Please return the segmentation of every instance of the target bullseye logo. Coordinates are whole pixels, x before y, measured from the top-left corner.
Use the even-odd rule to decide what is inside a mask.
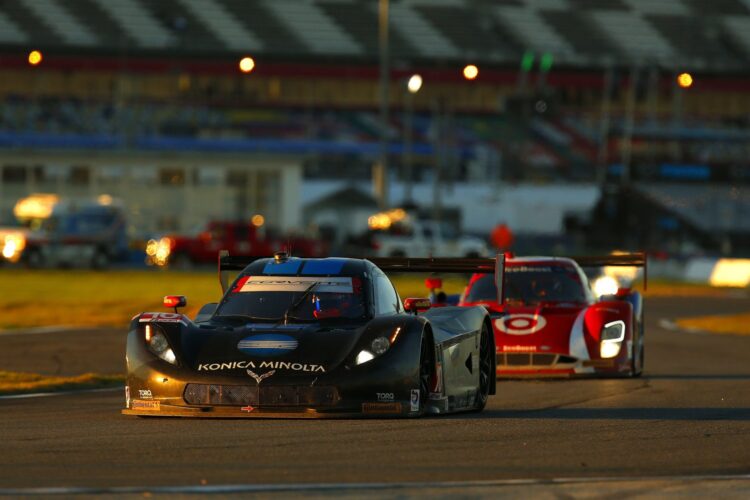
[[[512,335],[528,335],[540,331],[546,324],[545,318],[541,316],[532,314],[512,314],[495,320],[495,327],[500,331]]]

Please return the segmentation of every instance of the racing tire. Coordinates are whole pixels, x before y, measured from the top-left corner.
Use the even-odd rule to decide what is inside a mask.
[[[419,416],[424,415],[428,398],[429,398],[430,386],[434,369],[433,356],[431,353],[431,345],[429,340],[426,335],[423,335],[421,343],[419,369],[419,389],[420,393],[419,410]]]
[[[639,330],[638,345],[633,344],[633,349],[631,365],[631,377],[636,378],[642,375],[645,364],[645,346],[643,334],[643,322],[641,321],[639,325]]]
[[[109,257],[105,251],[101,250],[97,250],[94,254],[91,260],[90,265],[92,269],[97,270],[102,270],[106,269],[109,265],[110,261]]]
[[[475,402],[475,411],[482,411],[485,407],[489,398],[490,391],[494,375],[494,365],[493,361],[494,351],[490,336],[490,332],[486,324],[483,324],[480,336],[479,365],[479,384]]]

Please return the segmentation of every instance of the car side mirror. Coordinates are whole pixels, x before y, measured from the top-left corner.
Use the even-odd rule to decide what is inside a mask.
[[[177,309],[179,307],[185,307],[187,304],[187,300],[186,296],[178,295],[166,295],[163,300],[163,306],[170,308],[174,308],[176,314],[178,312]]]
[[[432,304],[428,298],[406,298],[403,303],[404,308],[407,312],[416,313],[430,309]]]

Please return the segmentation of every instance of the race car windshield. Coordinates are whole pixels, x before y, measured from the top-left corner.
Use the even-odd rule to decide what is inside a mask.
[[[283,320],[307,322],[329,320],[356,320],[365,318],[367,310],[362,289],[362,280],[358,277],[331,277],[245,276],[238,280],[217,310],[215,317],[241,317],[253,320],[266,321],[279,321]]]
[[[560,302],[583,303],[587,300],[582,284],[578,275],[573,268],[558,266],[532,266],[506,267],[504,283],[505,302],[518,302],[531,305],[543,302]],[[465,299],[466,302],[497,302],[497,292],[493,275],[487,275],[474,282]]]

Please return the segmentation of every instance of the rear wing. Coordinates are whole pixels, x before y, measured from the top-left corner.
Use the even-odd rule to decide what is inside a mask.
[[[222,291],[222,293],[225,293],[228,287],[229,275],[231,271],[241,271],[248,265],[253,262],[262,258],[268,258],[268,256],[230,256],[228,250],[220,250],[218,256],[218,276]]]
[[[489,274],[494,273],[496,286],[498,291],[498,302],[502,304],[504,296],[503,292],[505,259],[505,254],[498,253],[495,258],[403,258],[399,257],[381,258],[370,258],[369,260],[384,272],[405,273],[422,273],[426,272],[435,273],[484,273]]]
[[[647,270],[648,266],[647,255],[645,252],[632,252],[630,253],[622,253],[609,255],[595,256],[575,256],[570,258],[577,262],[579,266],[584,267],[643,267],[643,280],[644,290],[647,290]]]

